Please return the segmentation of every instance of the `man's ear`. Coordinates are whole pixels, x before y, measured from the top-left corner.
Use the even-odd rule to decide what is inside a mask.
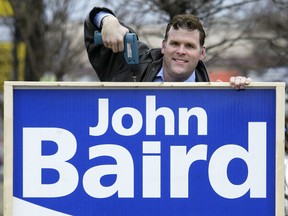
[[[202,60],[206,55],[206,49],[204,45],[202,48],[201,46],[200,55],[200,59]]]
[[[162,44],[161,53],[164,54],[164,50],[166,47],[166,41],[164,40],[163,39]]]

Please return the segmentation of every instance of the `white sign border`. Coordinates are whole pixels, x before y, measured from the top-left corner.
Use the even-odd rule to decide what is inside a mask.
[[[170,88],[201,89],[205,88],[210,89],[230,89],[229,83],[221,82],[189,83],[155,83],[151,82],[147,83],[113,82],[26,82],[6,81],[4,84],[4,216],[17,216],[13,214],[13,145],[13,93],[15,88],[20,89],[52,89],[91,89],[104,88],[113,89],[136,88],[153,88],[157,89],[162,88]],[[276,148],[276,183],[275,216],[284,216],[284,156],[285,136],[284,132],[285,120],[285,82],[252,82],[246,89],[276,89]]]

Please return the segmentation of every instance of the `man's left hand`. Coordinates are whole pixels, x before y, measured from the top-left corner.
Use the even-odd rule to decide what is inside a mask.
[[[232,76],[230,79],[230,85],[231,87],[236,89],[237,90],[243,89],[252,82],[252,79],[251,78],[247,78],[243,76],[235,76],[237,77]]]

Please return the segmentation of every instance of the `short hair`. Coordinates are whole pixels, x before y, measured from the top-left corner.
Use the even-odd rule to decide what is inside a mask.
[[[180,28],[186,29],[190,31],[197,30],[199,31],[200,36],[200,40],[199,42],[201,46],[204,46],[206,35],[202,24],[200,20],[197,16],[190,14],[182,14],[178,15],[175,15],[171,21],[168,24],[166,28],[166,30],[164,39],[166,42],[168,38],[168,34],[172,26],[175,30],[178,30]]]

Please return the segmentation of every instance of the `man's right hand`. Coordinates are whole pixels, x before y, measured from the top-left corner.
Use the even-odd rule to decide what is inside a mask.
[[[129,31],[127,28],[121,25],[116,17],[112,15],[108,15],[102,19],[102,30],[101,32],[104,46],[113,50],[113,52],[122,52],[124,49],[124,37]]]

